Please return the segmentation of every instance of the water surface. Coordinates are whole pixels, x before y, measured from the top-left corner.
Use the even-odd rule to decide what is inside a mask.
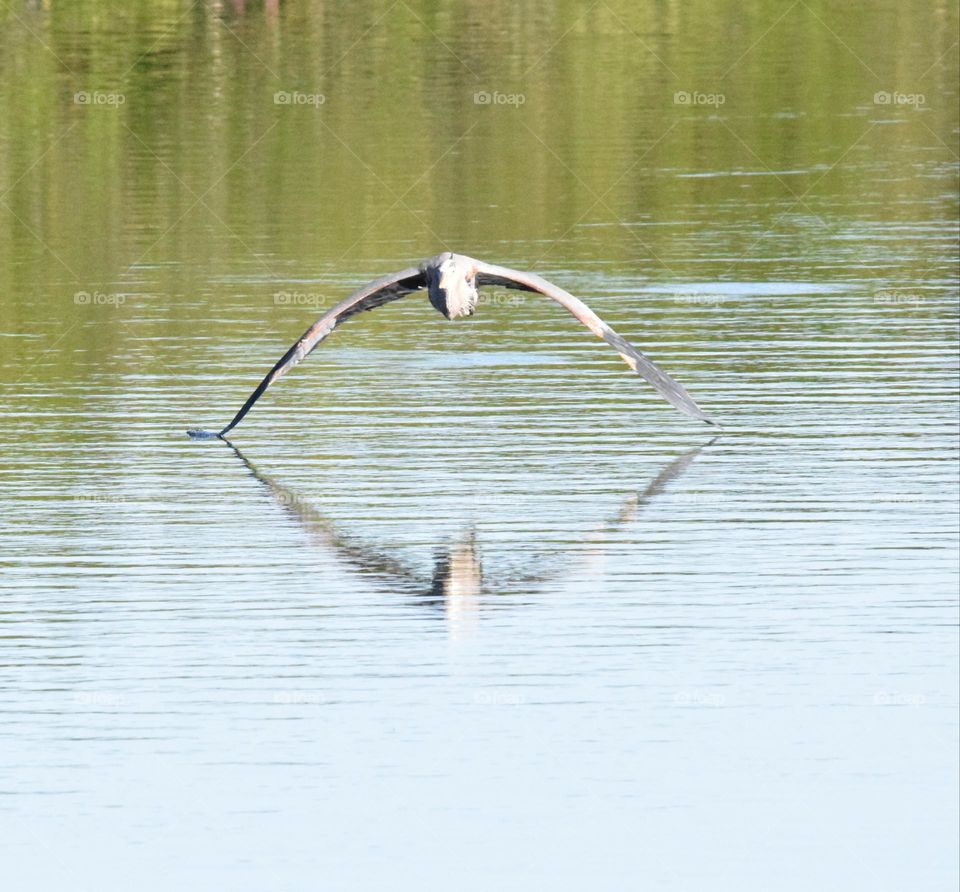
[[[521,5],[394,3],[361,10],[318,3],[4,3],[0,16],[0,437],[0,630],[0,852],[12,889],[263,888],[945,889],[957,884],[957,792],[957,10],[954,3],[789,4]],[[719,436],[675,412],[563,312],[533,295],[491,293],[473,319],[449,324],[415,296],[349,322],[259,402],[228,443],[188,441],[185,428],[225,424],[269,366],[323,309],[361,283],[446,248],[539,272],[576,294],[679,379],[725,430]]]

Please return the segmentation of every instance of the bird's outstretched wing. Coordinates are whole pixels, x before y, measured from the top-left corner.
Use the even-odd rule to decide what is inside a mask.
[[[253,405],[271,384],[300,362],[339,324],[357,313],[381,306],[426,286],[426,275],[416,266],[381,278],[363,287],[333,307],[311,325],[278,361],[253,392],[228,425],[216,433],[199,430],[191,430],[187,433],[194,438],[222,437],[240,422]]]
[[[541,293],[560,304],[596,335],[614,347],[629,366],[648,382],[669,402],[683,413],[712,425],[717,426],[699,407],[683,387],[608,325],[579,299],[535,274],[522,272],[477,261],[476,286],[491,285],[526,291]]]

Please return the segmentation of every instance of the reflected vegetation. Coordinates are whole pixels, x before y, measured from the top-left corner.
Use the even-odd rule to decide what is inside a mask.
[[[34,364],[40,337],[45,349],[67,330],[78,351],[54,350],[32,369],[33,379],[52,380],[83,370],[85,354],[110,353],[120,371],[161,373],[179,363],[164,347],[166,338],[203,335],[211,319],[240,301],[250,315],[220,334],[242,336],[255,319],[274,331],[297,331],[272,295],[292,283],[329,306],[345,281],[363,281],[395,266],[396,261],[448,248],[548,271],[590,272],[602,263],[613,279],[593,287],[607,293],[627,277],[676,281],[822,280],[831,261],[861,263],[896,288],[908,281],[941,282],[956,180],[955,3],[879,3],[867,16],[846,8],[818,12],[803,4],[681,2],[520,5],[401,3],[364,8],[318,2],[10,2],[0,8],[0,289],[8,328],[25,336],[4,345],[16,365]],[[679,344],[697,341],[690,307],[649,295],[650,317],[673,327]],[[875,92],[924,93],[923,110],[876,105]],[[521,107],[476,105],[477,91],[524,94]],[[683,106],[676,93],[723,93],[722,108]],[[91,107],[73,101],[78,91],[123,95],[120,106]],[[76,292],[124,296],[120,307],[78,307]],[[276,105],[278,90],[324,96],[322,105]],[[131,336],[154,344],[135,356],[120,348]],[[799,238],[805,248],[786,271],[783,259]],[[847,242],[849,232],[866,227],[867,247]],[[904,303],[896,313],[909,320],[922,308]],[[388,333],[390,320],[370,319],[371,331]]]

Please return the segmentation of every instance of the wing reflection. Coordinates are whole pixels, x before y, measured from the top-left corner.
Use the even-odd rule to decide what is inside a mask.
[[[534,569],[493,580],[485,578],[475,530],[468,527],[458,539],[441,545],[435,555],[432,576],[416,570],[404,561],[360,539],[342,533],[333,522],[300,496],[262,472],[232,443],[225,441],[255,480],[264,486],[281,509],[298,523],[314,546],[333,554],[354,572],[386,584],[392,589],[412,596],[420,603],[438,608],[452,621],[462,624],[477,614],[482,596],[490,594],[531,593],[577,571],[577,558],[588,560],[597,554],[599,545],[613,532],[632,522],[645,505],[664,491],[670,483],[679,478],[704,450],[716,441],[717,437],[673,459],[642,491],[628,493],[616,515],[585,536],[581,547],[571,560],[568,553],[559,556],[562,560],[539,559]]]
[[[561,578],[569,577],[579,570],[592,568],[597,573],[595,565],[598,557],[602,559],[604,552],[597,547],[609,538],[610,534],[632,522],[649,502],[665,491],[668,485],[679,478],[703,451],[719,439],[719,434],[706,443],[691,449],[669,462],[643,490],[629,493],[624,499],[617,514],[586,535],[578,555],[572,560],[542,562],[535,573],[517,574],[510,577],[509,586],[512,591],[523,590],[529,592],[536,589],[541,589]]]

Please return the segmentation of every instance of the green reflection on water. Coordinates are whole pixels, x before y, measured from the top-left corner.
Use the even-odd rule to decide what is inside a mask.
[[[4,352],[14,368],[34,364],[33,378],[60,377],[80,360],[71,349],[35,360],[60,337],[86,351],[84,362],[109,361],[130,339],[203,334],[224,342],[250,336],[250,327],[294,335],[311,313],[273,298],[279,289],[312,306],[330,303],[351,285],[446,247],[562,276],[568,287],[589,280],[594,295],[630,282],[855,281],[912,294],[951,275],[956,194],[956,4],[941,2],[830,4],[663,2],[643,6],[614,0],[593,6],[407,2],[364,9],[321,3],[5,3],[0,19],[0,283],[5,332],[36,337],[5,339]],[[676,301],[647,296],[656,316],[676,316]],[[670,333],[676,342],[703,335],[693,322]],[[243,320],[226,308],[250,300],[257,310]],[[925,308],[904,299],[895,309],[906,317]],[[391,320],[369,318],[370,332],[388,331]],[[154,354],[120,360],[152,367]]]

